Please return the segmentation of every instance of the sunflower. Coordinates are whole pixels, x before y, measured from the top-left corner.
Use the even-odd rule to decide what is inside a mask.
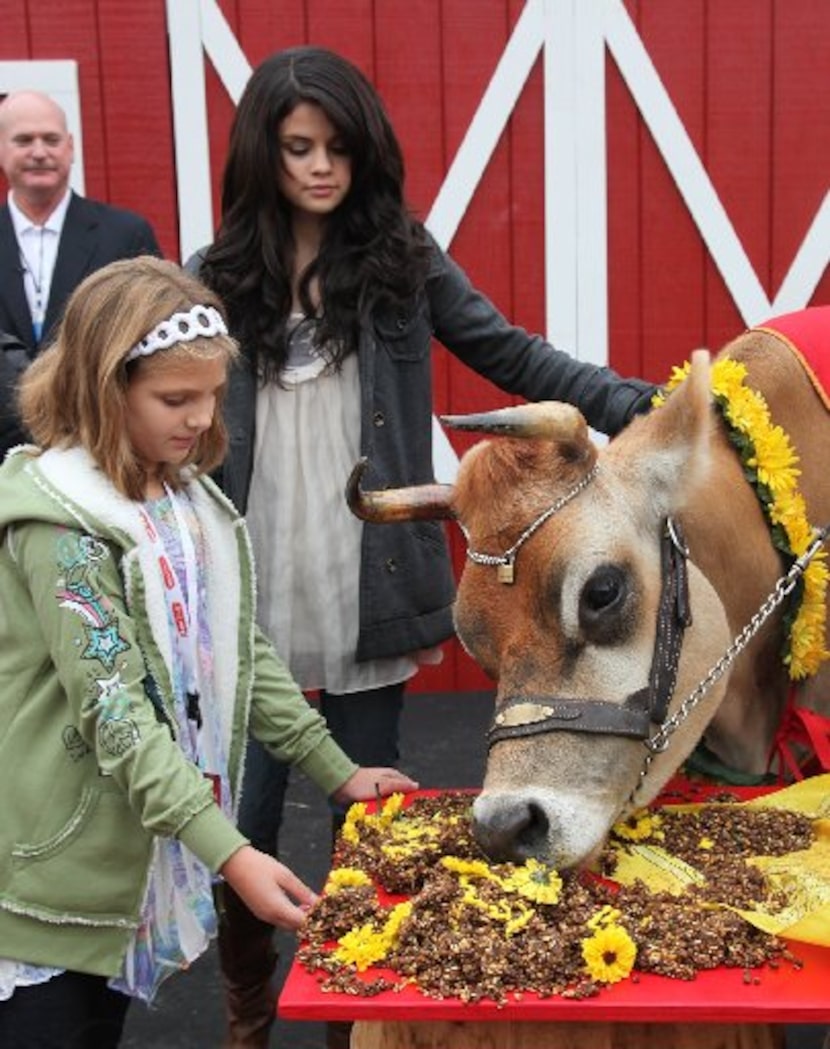
[[[660,840],[664,835],[660,829],[661,821],[659,816],[644,809],[632,813],[625,819],[613,825],[611,834],[626,841],[643,841],[653,837]]]
[[[582,940],[582,954],[588,973],[593,980],[609,984],[618,982],[628,976],[632,971],[636,957],[637,947],[625,928],[616,924],[601,926],[589,937]]]

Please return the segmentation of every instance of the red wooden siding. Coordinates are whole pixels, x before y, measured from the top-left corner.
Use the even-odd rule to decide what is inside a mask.
[[[626,0],[626,6],[768,295],[776,292],[827,190],[830,167],[830,6],[823,0]],[[332,47],[354,60],[379,85],[407,156],[409,197],[417,213],[426,216],[524,4],[513,0],[221,0],[222,10],[252,66],[277,48],[306,41]],[[177,257],[178,231],[165,7],[162,0],[0,0],[0,59],[74,58],[80,66],[87,194],[142,211],[152,220],[168,257]],[[610,362],[621,372],[660,380],[697,345],[717,347],[744,327],[738,312],[609,53],[606,57]],[[543,88],[539,59],[451,247],[476,284],[513,318],[533,331],[544,327]],[[435,359],[435,410],[462,412],[506,403],[504,395],[438,350]],[[215,202],[233,106],[209,62],[206,69]],[[462,690],[486,685],[482,673],[452,644],[442,667],[421,672],[416,686]],[[826,270],[812,302],[830,302],[830,277]],[[454,554],[460,571],[464,551],[454,533]]]

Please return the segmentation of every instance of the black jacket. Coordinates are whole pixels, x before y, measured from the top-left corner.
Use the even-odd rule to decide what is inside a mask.
[[[509,323],[487,298],[475,290],[460,267],[436,245],[423,291],[407,311],[378,315],[362,332],[359,350],[361,390],[361,452],[371,464],[363,482],[366,488],[400,487],[433,481],[431,339],[435,337],[457,358],[507,392],[532,400],[559,400],[577,405],[592,428],[612,435],[622,429],[635,413],[647,410],[655,387],[638,379],[623,380],[611,370],[577,361],[539,337]],[[452,614],[455,586],[442,523],[428,522],[363,526],[361,558],[359,660],[398,655],[437,644],[453,634]],[[230,444],[221,479],[226,492],[244,514],[247,504],[252,471],[255,430],[256,380],[245,359],[233,370],[225,404]],[[199,255],[188,261],[187,269],[198,272]]]
[[[29,438],[23,429],[16,412],[15,401],[18,381],[31,360],[30,350],[17,337],[6,332],[0,331],[0,463],[10,448],[26,442]]]
[[[162,256],[152,228],[146,219],[134,213],[73,194],[68,206],[60,238],[47,307],[42,342],[46,340],[60,318],[65,302],[71,293],[86,276],[115,260],[146,254]],[[25,294],[19,248],[8,206],[4,203],[0,208],[0,330],[14,335],[34,352],[40,347],[34,343],[31,316]]]

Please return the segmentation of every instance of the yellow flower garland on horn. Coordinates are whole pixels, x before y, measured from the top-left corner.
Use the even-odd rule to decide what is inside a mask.
[[[726,425],[730,441],[740,456],[746,478],[755,491],[769,525],[773,544],[789,563],[804,554],[812,543],[814,531],[807,517],[805,500],[798,489],[799,459],[786,433],[772,422],[766,401],[761,394],[745,385],[747,370],[742,362],[722,358],[711,366],[711,384],[714,398]],[[813,675],[830,655],[826,646],[826,594],[829,577],[826,550],[821,550],[810,562],[793,594],[793,602],[784,619],[787,643],[783,659],[792,680],[799,680]],[[666,387],[652,399],[656,407],[665,402],[665,395],[681,384],[689,374],[690,365],[687,361],[681,368],[674,368]]]

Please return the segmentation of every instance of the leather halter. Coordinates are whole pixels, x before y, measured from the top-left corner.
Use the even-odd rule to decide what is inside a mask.
[[[644,740],[649,737],[651,724],[661,725],[665,721],[676,682],[678,665],[685,629],[692,624],[688,585],[688,551],[679,524],[667,517],[661,537],[661,563],[662,585],[657,617],[655,641],[648,685],[632,693],[621,704],[601,699],[556,697],[508,696],[500,706],[487,735],[488,747],[504,740],[561,731],[620,736]]]

